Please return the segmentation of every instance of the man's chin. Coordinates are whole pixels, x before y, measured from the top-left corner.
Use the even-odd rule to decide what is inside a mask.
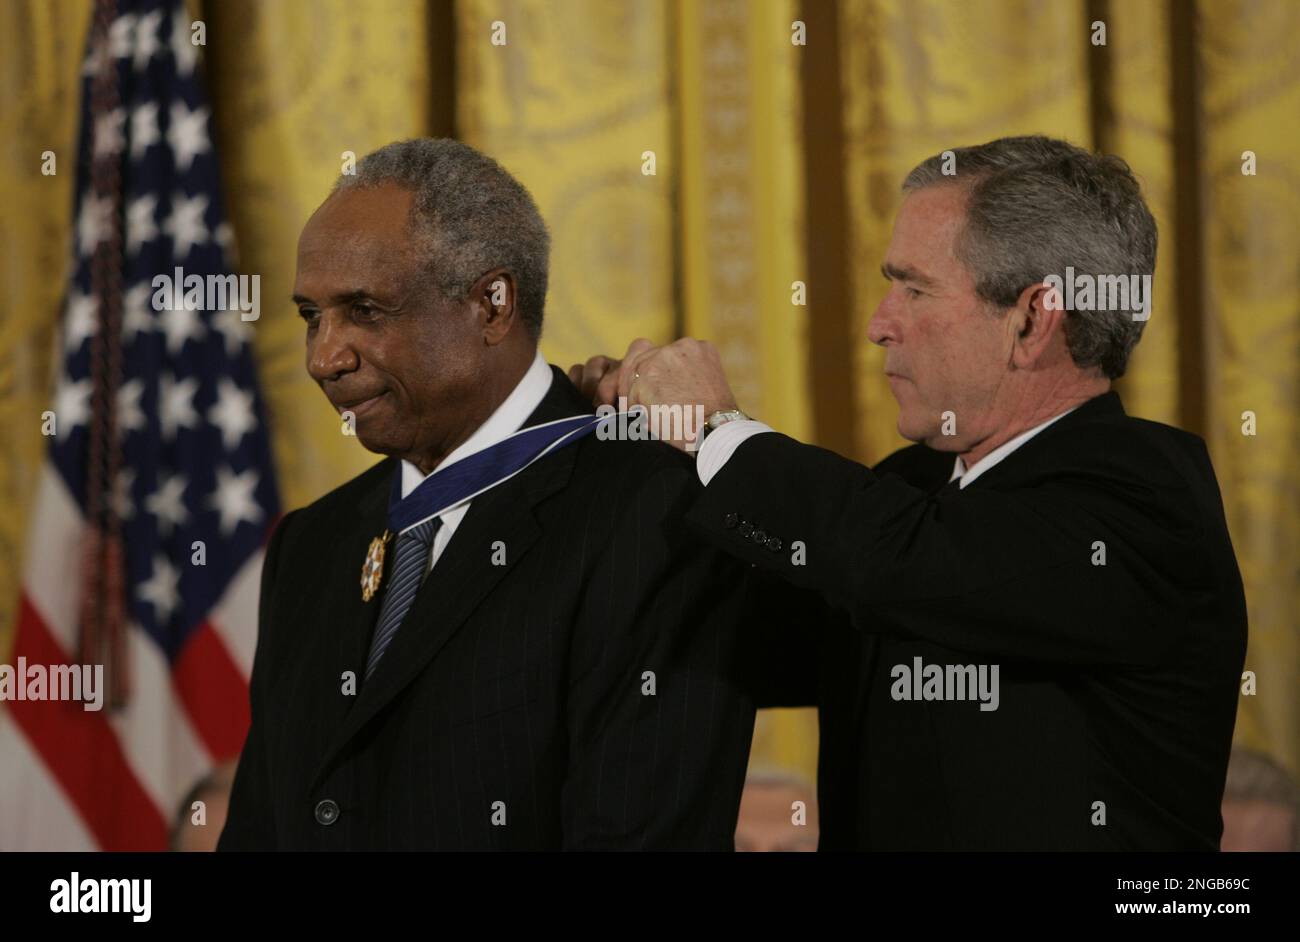
[[[399,446],[377,430],[373,429],[368,430],[358,426],[355,433],[356,440],[368,451],[385,456],[391,456],[402,451]]]
[[[938,435],[938,428],[930,427],[913,420],[901,410],[896,425],[898,433],[903,437],[911,442],[929,444],[931,439]]]
[[[897,425],[897,429],[900,435],[911,442],[923,444],[935,451],[958,453],[965,450],[958,442],[954,436],[944,435],[940,427],[936,426],[909,422],[901,414]]]

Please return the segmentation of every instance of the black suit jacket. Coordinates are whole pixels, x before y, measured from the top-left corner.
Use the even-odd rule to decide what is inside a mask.
[[[815,657],[793,658],[795,633],[780,633],[765,703],[817,700],[821,721],[820,794],[823,849],[1217,849],[1221,831],[1220,806],[1246,643],[1246,606],[1215,477],[1204,443],[1196,436],[1127,415],[1112,391],[1089,401],[1036,436],[961,491],[938,494],[951,473],[954,457],[918,445],[898,451],[873,470],[776,433],[744,441],[694,506],[688,519],[712,541],[802,590],[802,619],[786,618]],[[917,657],[923,666],[999,665],[999,706],[987,712],[970,700],[903,700],[898,666],[914,667]],[[795,565],[794,540],[806,545],[805,565]]]
[[[733,676],[738,615],[747,568],[695,538],[681,519],[700,488],[690,459],[660,443],[598,440],[593,434],[540,460],[507,482],[475,498],[372,676],[353,697],[342,694],[345,671],[361,678],[382,595],[363,603],[358,579],[370,540],[384,531],[389,488],[400,463],[390,458],[282,522],[269,545],[263,573],[259,636],[251,682],[252,724],[240,761],[220,849],[453,849],[684,848],[731,849],[753,724],[753,707]],[[554,369],[553,386],[529,425],[592,410],[563,374]]]

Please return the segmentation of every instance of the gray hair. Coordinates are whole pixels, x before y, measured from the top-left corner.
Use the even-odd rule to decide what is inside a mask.
[[[393,142],[361,158],[352,174],[340,175],[332,192],[394,184],[414,193],[411,226],[443,295],[451,300],[464,300],[477,279],[494,268],[503,268],[513,274],[516,284],[518,311],[530,336],[535,340],[541,335],[548,278],[549,233],[528,190],[494,160],[460,141],[447,138],[419,138]]]
[[[957,242],[957,256],[975,276],[977,294],[985,301],[1003,310],[1016,304],[1023,290],[1053,274],[1064,277],[1068,269],[1100,279],[1123,275],[1154,275],[1158,230],[1130,167],[1119,156],[1095,154],[1062,140],[1039,136],[1008,137],[931,156],[912,170],[903,183],[904,193],[946,183],[966,186],[968,193],[965,222]],[[1146,321],[1133,318],[1139,307],[1131,303],[1128,310],[1068,311],[1064,333],[1072,359],[1078,367],[1099,367],[1111,380],[1122,376]],[[950,153],[949,166],[955,165],[956,175],[944,175],[945,155]]]

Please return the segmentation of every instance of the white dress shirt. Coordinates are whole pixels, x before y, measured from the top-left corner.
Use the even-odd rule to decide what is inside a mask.
[[[960,455],[956,457],[953,470],[949,480],[959,479],[959,487],[963,489],[970,485],[974,480],[997,464],[1036,435],[1078,407],[1075,406],[1024,432],[995,449],[967,469]]]
[[[707,486],[709,482],[721,469],[743,442],[754,435],[775,431],[770,427],[757,420],[738,419],[721,425],[706,436],[696,454],[697,473],[702,483]]]
[[[464,442],[445,457],[431,473],[500,442],[518,430],[546,396],[552,383],[553,373],[539,351],[528,370],[513,390],[493,413]],[[429,561],[429,570],[434,566],[472,503],[468,499],[439,515],[442,523],[435,535]],[[404,500],[427,477],[411,462],[402,460],[401,496]]]
[[[758,420],[736,420],[725,424],[708,434],[697,453],[697,473],[704,486],[716,475],[744,441],[753,436],[775,430]],[[959,454],[949,481],[960,478],[959,487],[963,489],[1030,439],[1079,406],[1075,406],[1008,441],[994,450],[967,469]]]

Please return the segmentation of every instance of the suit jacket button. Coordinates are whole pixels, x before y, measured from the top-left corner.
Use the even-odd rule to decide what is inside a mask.
[[[723,527],[730,529],[735,528],[739,519],[736,513],[732,512],[725,515],[723,519]]]
[[[761,529],[757,529],[753,531],[751,538],[754,543],[761,545],[765,545],[768,538],[766,533]]]
[[[338,805],[334,800],[326,799],[319,802],[315,807],[315,820],[320,824],[324,826],[329,826],[336,822],[339,816],[340,810]]]
[[[782,541],[778,538],[772,537],[767,540],[766,545],[767,549],[773,552],[779,552],[782,547]]]
[[[744,538],[748,538],[753,530],[754,529],[753,524],[746,520],[742,520],[738,526],[738,533]]]

